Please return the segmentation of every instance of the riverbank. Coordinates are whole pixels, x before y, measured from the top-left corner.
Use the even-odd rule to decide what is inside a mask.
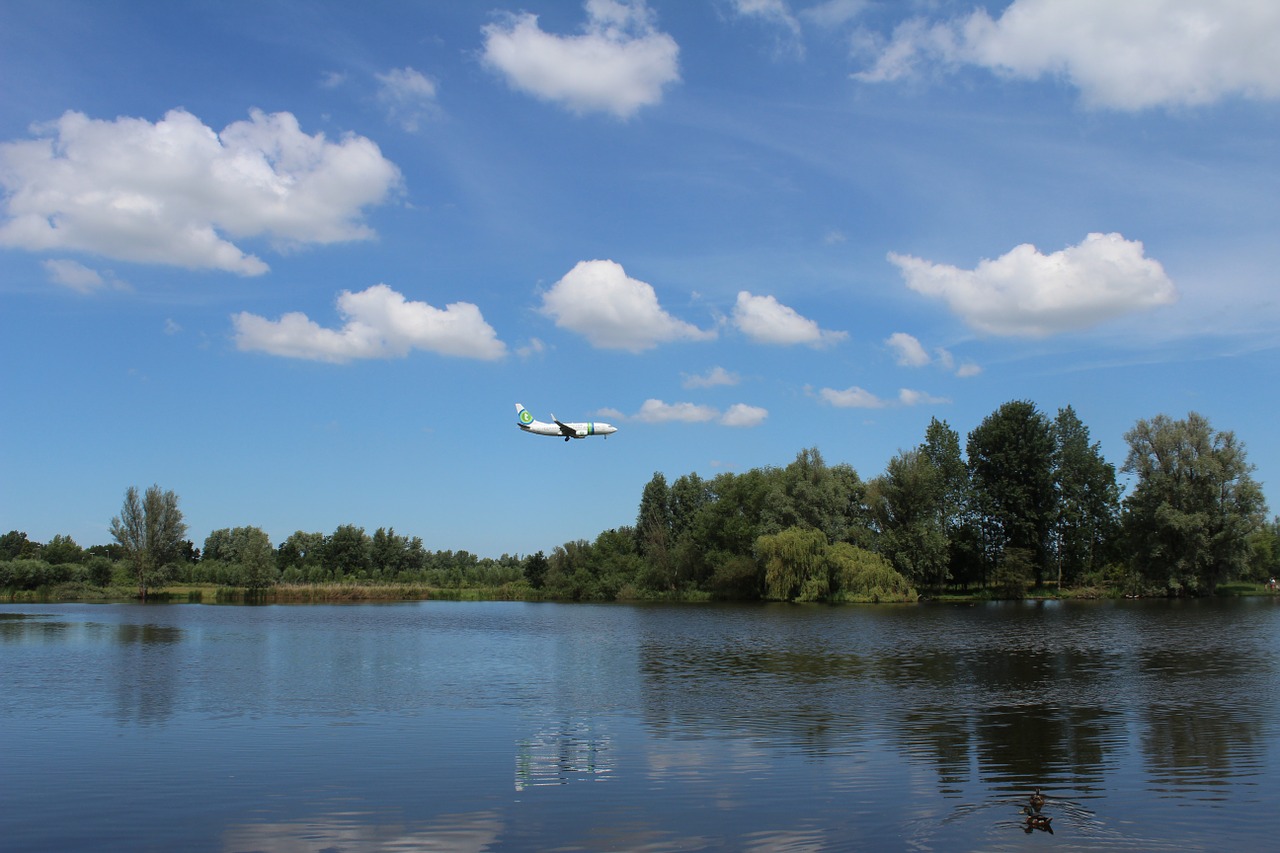
[[[398,584],[323,583],[319,584],[282,584],[256,591],[213,584],[173,584],[148,591],[148,601],[156,603],[255,604],[317,603],[346,603],[438,600],[465,601],[558,601],[525,584],[510,584],[492,587],[440,587],[423,584]],[[96,603],[135,602],[139,600],[137,587],[128,586],[99,587],[80,583],[65,583],[33,590],[0,590],[0,600],[16,603]],[[1096,600],[1134,598],[1120,590],[1095,587],[1061,589],[1047,585],[1027,592],[1023,600]],[[996,590],[983,590],[951,591],[922,595],[920,601],[948,603],[972,603],[1002,599]],[[1218,585],[1215,597],[1274,596],[1280,593],[1267,584],[1241,581]],[[704,593],[618,598],[617,601],[659,601],[681,603],[704,603],[713,599]]]

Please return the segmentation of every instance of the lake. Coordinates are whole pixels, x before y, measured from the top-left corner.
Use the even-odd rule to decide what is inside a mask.
[[[899,606],[642,606],[495,602],[264,606],[0,604],[0,849],[19,851],[451,851],[1240,850],[1273,847],[1280,824],[1273,798],[1280,786],[1279,603],[1269,597],[1237,600],[1007,603]],[[1053,833],[1027,828],[1020,809],[1039,786]]]

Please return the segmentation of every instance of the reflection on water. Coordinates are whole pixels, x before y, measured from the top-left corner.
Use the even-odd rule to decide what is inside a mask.
[[[1272,840],[1269,793],[1280,782],[1276,666],[1280,645],[1280,611],[1271,600],[838,608],[785,606],[645,607],[484,603],[290,607],[8,605],[0,615],[0,725],[13,734],[0,767],[0,837],[22,850],[542,850],[670,850],[1025,849],[1027,796],[1043,787],[1054,833],[1036,832],[1034,841],[1070,850],[1253,849]]]
[[[520,740],[517,746],[516,761],[515,790],[520,791],[533,786],[565,784],[572,781],[607,781],[612,771],[609,735],[595,731],[595,727],[589,721],[582,720],[540,731],[531,738]]]

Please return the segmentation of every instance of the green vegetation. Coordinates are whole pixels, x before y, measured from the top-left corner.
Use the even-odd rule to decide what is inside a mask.
[[[153,485],[142,497],[130,486],[120,515],[111,520],[114,543],[83,548],[64,535],[40,545],[16,530],[0,537],[0,591],[9,598],[78,600],[161,597],[171,600],[320,601],[420,599],[540,599],[572,601],[758,599],[806,602],[909,602],[919,599],[1249,594],[1276,594],[1271,580],[1280,572],[1280,519],[1266,520],[1267,508],[1241,443],[1194,412],[1183,421],[1161,416],[1137,424],[1125,437],[1130,449],[1123,470],[1137,478],[1131,493],[1122,499],[1115,472],[1070,406],[1051,419],[1026,400],[1005,403],[970,433],[962,456],[959,436],[945,421],[932,420],[920,445],[898,452],[881,475],[866,483],[846,464],[828,465],[816,447],[802,450],[790,464],[702,478],[691,472],[670,483],[660,471],[642,489],[635,523],[529,555],[482,559],[465,551],[428,551],[420,538],[343,524],[331,533],[296,531],[275,548],[261,527],[215,529],[198,550],[189,540],[176,494]]]

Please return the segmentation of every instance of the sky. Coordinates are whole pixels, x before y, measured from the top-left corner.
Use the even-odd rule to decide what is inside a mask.
[[[1069,404],[1119,469],[1137,420],[1199,412],[1243,441],[1273,509],[1280,508],[1280,450],[1275,433],[1280,321],[1280,6],[1272,0],[631,0],[478,0],[466,3],[321,0],[2,0],[0,13],[0,337],[0,529],[103,545],[129,485],[175,490],[197,547],[213,529],[257,525],[277,544],[296,530],[329,533],[344,523],[421,537],[426,549],[526,555],[633,523],[646,482],[786,465],[807,447],[871,480],[939,418],[965,437],[1004,402],[1029,399],[1050,418]],[[517,401],[542,420],[609,421],[618,433],[569,443],[517,430]]]

